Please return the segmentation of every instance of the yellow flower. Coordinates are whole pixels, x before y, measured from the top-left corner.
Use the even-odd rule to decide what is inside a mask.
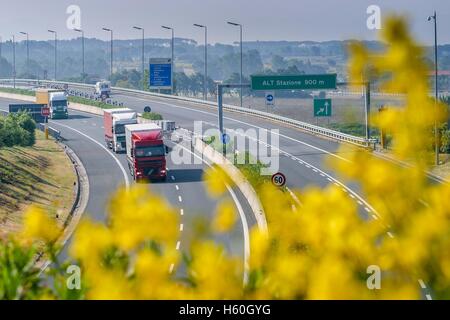
[[[35,206],[31,206],[25,214],[24,219],[23,233],[25,237],[32,239],[39,240],[43,240],[47,243],[51,243],[55,241],[59,236],[61,232],[61,228],[57,225],[56,221],[52,219],[41,209]]]
[[[234,204],[230,201],[225,201],[220,203],[215,217],[213,221],[212,227],[215,232],[220,233],[225,233],[230,231],[236,223],[237,217]]]
[[[217,197],[223,195],[227,190],[227,185],[232,185],[231,180],[225,171],[218,166],[214,166],[214,167],[207,169],[204,174],[203,178],[206,184],[207,188],[207,192],[213,197]]]

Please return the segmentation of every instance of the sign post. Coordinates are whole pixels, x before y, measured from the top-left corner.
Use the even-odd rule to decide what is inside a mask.
[[[43,106],[41,110],[41,114],[45,119],[45,127],[44,131],[46,140],[50,139],[49,138],[48,125],[48,118],[50,115],[50,108],[47,106]]]

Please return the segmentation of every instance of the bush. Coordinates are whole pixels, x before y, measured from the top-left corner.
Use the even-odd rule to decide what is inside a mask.
[[[163,116],[160,114],[152,112],[145,112],[142,114],[142,118],[149,120],[163,120]]]
[[[35,144],[36,137],[35,134],[36,125],[34,121],[29,114],[23,113],[17,114],[10,114],[6,117],[0,119],[0,147],[27,146],[31,146]]]
[[[441,142],[441,146],[440,151],[443,153],[450,153],[450,130],[446,130],[442,132]]]

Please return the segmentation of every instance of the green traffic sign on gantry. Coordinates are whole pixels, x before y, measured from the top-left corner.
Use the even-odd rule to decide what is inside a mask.
[[[252,90],[301,90],[336,89],[337,83],[337,74],[322,74],[320,75],[255,75],[251,76],[251,86]]]
[[[314,117],[331,117],[332,113],[332,100],[330,99],[314,99]]]

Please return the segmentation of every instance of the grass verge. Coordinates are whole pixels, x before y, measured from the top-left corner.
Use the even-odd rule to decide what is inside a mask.
[[[0,239],[20,229],[24,212],[32,204],[38,205],[45,209],[62,226],[67,219],[75,199],[74,184],[77,176],[72,168],[72,164],[62,148],[53,140],[46,140],[42,132],[36,131],[36,144],[32,147],[16,147],[0,149]]]
[[[7,93],[25,95],[30,96],[34,96],[35,94],[33,91],[24,89],[12,88],[0,87],[0,92],[4,92]]]

